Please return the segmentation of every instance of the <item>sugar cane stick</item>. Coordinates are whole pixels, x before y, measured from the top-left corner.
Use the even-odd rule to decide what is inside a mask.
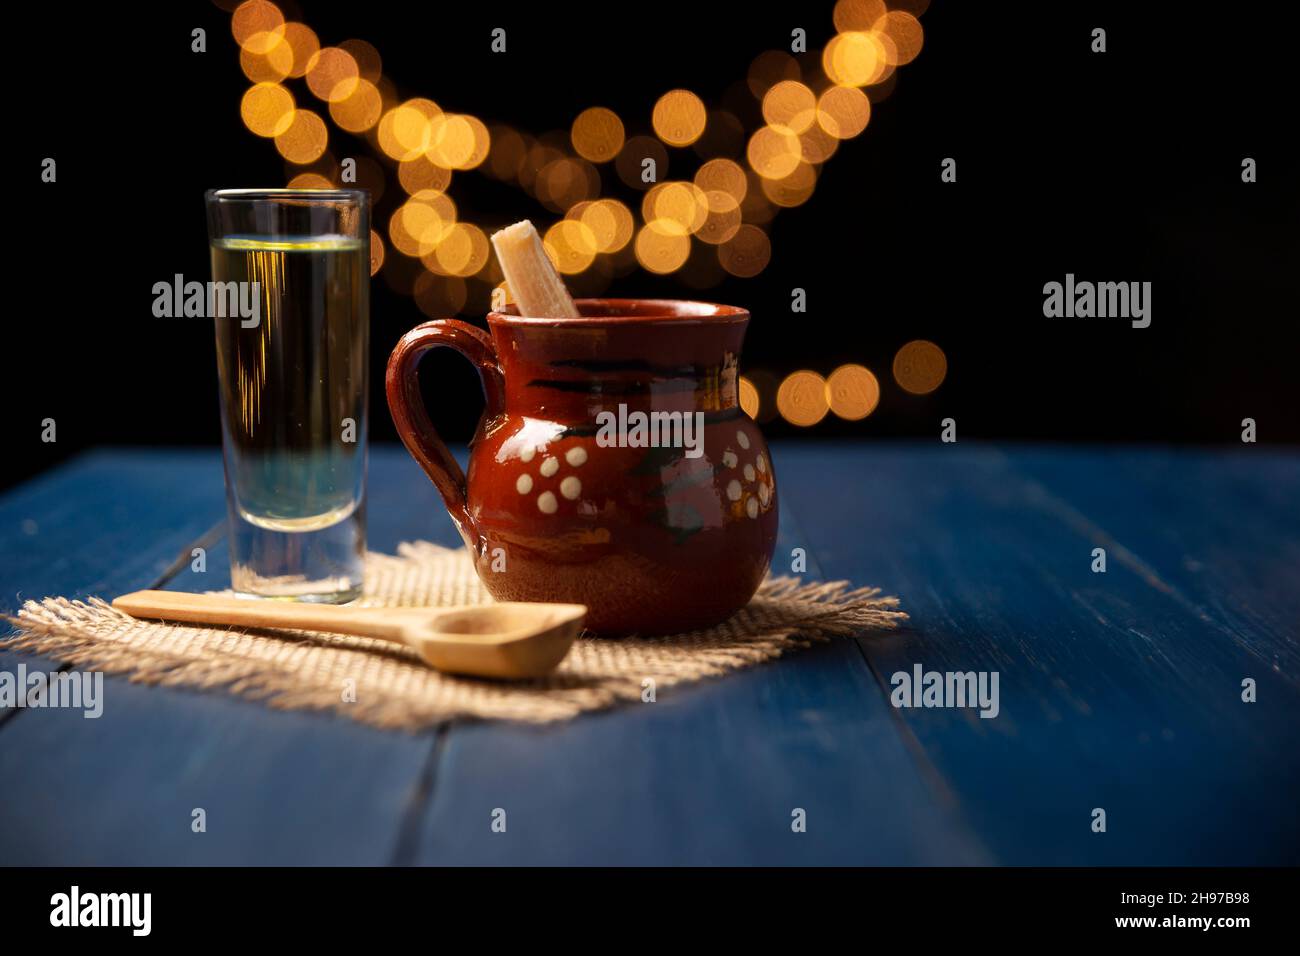
[[[530,220],[523,220],[493,234],[491,239],[506,281],[521,316],[553,318],[580,318],[580,314],[546,252],[540,237]]]

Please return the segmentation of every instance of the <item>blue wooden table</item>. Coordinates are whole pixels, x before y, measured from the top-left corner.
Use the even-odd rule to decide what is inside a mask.
[[[778,565],[804,547],[810,576],[876,585],[900,597],[912,620],[898,632],[830,643],[745,672],[661,694],[654,705],[634,705],[549,727],[456,722],[423,734],[378,731],[336,716],[272,710],[220,694],[143,686],[109,676],[100,720],[73,710],[0,710],[0,864],[483,863],[1231,864],[1300,862],[1300,455],[1251,446],[1233,451],[875,443],[776,443],[782,526]],[[105,451],[82,456],[0,498],[0,605],[11,611],[28,597],[112,595],[151,585],[201,591],[224,585],[224,503],[218,451]],[[427,480],[399,448],[371,451],[370,547],[383,551],[414,537],[455,544],[455,532]],[[1000,715],[982,720],[973,709],[893,708],[891,676],[919,664],[926,670],[998,672]],[[0,653],[0,670],[53,665],[12,651]],[[190,548],[208,548],[207,574],[190,570]],[[508,833],[492,833],[491,812],[507,807]],[[207,833],[191,832],[191,811],[205,809]],[[793,808],[806,811],[806,833],[791,831]],[[1107,571],[1094,573],[1094,548],[1106,549]],[[1106,810],[1106,832],[1093,832],[1094,809]],[[1255,702],[1242,701],[1245,679],[1255,681]]]

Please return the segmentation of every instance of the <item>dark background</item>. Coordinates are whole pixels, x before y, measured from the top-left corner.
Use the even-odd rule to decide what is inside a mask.
[[[859,423],[827,419],[807,431],[771,421],[768,436],[937,436],[941,417],[956,417],[960,438],[1239,443],[1242,417],[1256,418],[1261,442],[1300,442],[1296,323],[1300,168],[1293,147],[1297,90],[1289,30],[1265,4],[995,3],[936,0],[922,16],[926,46],[874,110],[870,126],[825,164],[813,199],[772,222],[773,262],[757,277],[686,294],[675,279],[638,272],[614,281],[610,295],[690,295],[747,306],[753,315],[741,369],[782,374],[860,361],[878,374],[883,392],[877,412]],[[219,442],[213,338],[206,321],[152,317],[154,282],[209,277],[202,192],[209,187],[283,186],[289,174],[271,142],[248,133],[238,116],[245,80],[226,12],[206,0],[156,5],[23,5],[9,12],[6,167],[19,205],[10,226],[2,484],[9,484],[93,444],[198,444]],[[281,3],[288,17],[305,20],[328,46],[355,36],[375,44],[400,92],[534,133],[566,128],[582,108],[609,105],[634,132],[648,132],[650,107],[662,92],[683,85],[714,106],[733,103],[753,58],[766,49],[788,49],[791,28],[805,27],[813,51],[833,35],[832,2],[776,5],[663,1],[648,6],[604,3],[536,4]],[[1147,330],[1116,320],[1049,320],[1042,316],[1042,285],[1073,271],[1079,279],[1153,282],[1153,323]],[[372,292],[372,438],[395,439],[382,394],[382,368],[397,336],[426,317],[377,275]],[[440,351],[425,362],[425,390],[447,438],[467,439],[480,406],[469,367]],[[464,216],[486,228],[528,216],[545,225],[556,218],[519,189],[474,172],[457,174],[451,190]],[[931,338],[947,352],[949,376],[933,395],[909,396],[891,381],[893,353],[912,338]],[[330,125],[331,150],[336,157],[374,154]],[[668,178],[689,178],[698,161],[691,150],[674,150]],[[392,175],[374,222],[382,235],[399,188]],[[634,205],[640,198],[606,171],[609,193]],[[808,314],[790,314],[790,289],[807,289]],[[42,157],[58,159],[58,183],[39,182]],[[508,29],[508,54],[490,53],[490,31]],[[940,160],[957,158],[958,183],[940,183]],[[1094,26],[1107,29],[1108,53],[1089,52]],[[1259,182],[1241,183],[1241,159],[1256,158]],[[190,52],[192,28],[208,30],[208,52]],[[58,443],[40,442],[43,418],[57,419]],[[299,81],[289,82],[302,105],[324,112]]]

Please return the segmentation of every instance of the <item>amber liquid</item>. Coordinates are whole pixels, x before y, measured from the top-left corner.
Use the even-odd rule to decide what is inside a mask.
[[[215,318],[227,486],[234,527],[232,546],[249,552],[235,557],[236,575],[247,572],[245,587],[235,582],[236,590],[300,595],[323,583],[328,588],[355,577],[359,588],[358,527],[341,527],[328,542],[320,534],[341,525],[360,525],[360,540],[364,541],[362,505],[366,463],[369,253],[362,241],[344,237],[283,238],[278,240],[221,238],[210,249],[214,282],[258,283],[258,315],[255,325],[246,316],[219,316]],[[258,534],[257,530],[291,536],[283,540]]]

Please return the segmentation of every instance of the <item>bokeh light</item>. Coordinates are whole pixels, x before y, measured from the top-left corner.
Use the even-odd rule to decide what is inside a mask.
[[[817,121],[817,97],[809,87],[796,80],[782,80],[768,89],[762,100],[762,114],[768,124],[781,127],[793,133],[802,133]]]
[[[695,174],[694,183],[707,193],[717,191],[728,193],[738,202],[743,201],[747,190],[747,181],[745,171],[734,161],[724,158],[717,158],[704,163]]]
[[[570,158],[560,149],[530,139],[529,145],[518,172],[518,182],[523,189],[535,194],[540,189],[548,189],[549,185],[545,177],[539,180],[539,176],[551,163]],[[554,170],[547,175],[555,175]]]
[[[370,275],[373,276],[378,273],[383,264],[385,256],[385,247],[381,236],[372,228],[370,234]]]
[[[277,83],[289,77],[294,67],[294,51],[285,40],[282,29],[273,32],[254,34],[240,50],[240,68],[252,83]]]
[[[654,273],[663,274],[674,272],[685,263],[690,253],[691,244],[689,236],[675,223],[653,220],[638,230],[635,241],[635,252],[638,262],[647,270]]]
[[[874,30],[888,38],[891,42],[886,45],[887,61],[892,67],[909,63],[919,55],[923,45],[923,29],[918,19],[911,13],[901,10],[893,10],[888,12],[874,24]]]
[[[758,403],[757,414],[754,419],[761,424],[771,421],[778,417],[778,411],[776,407],[775,396],[780,383],[776,375],[763,368],[750,368],[746,373],[745,377],[753,387],[757,395]]]
[[[860,87],[878,83],[886,77],[891,68],[885,43],[879,33],[868,31],[863,32],[856,31],[837,34],[831,39],[823,51],[822,60],[823,69],[832,82],[838,85],[853,87]]]
[[[705,290],[729,276],[749,279],[772,261],[768,225],[779,211],[810,201],[824,163],[869,125],[873,105],[893,90],[896,68],[917,58],[925,39],[918,19],[928,0],[840,0],[832,12],[836,35],[800,60],[783,50],[767,50],[752,61],[743,82],[731,84],[714,107],[686,88],[672,89],[656,100],[649,121],[654,134],[630,136],[623,119],[608,107],[592,106],[579,112],[568,129],[532,135],[499,123],[490,128],[471,114],[448,112],[428,98],[402,98],[372,43],[352,38],[325,47],[311,26],[291,19],[271,0],[217,0],[230,15],[241,68],[250,82],[240,107],[242,122],[256,135],[271,139],[286,162],[285,178],[300,189],[340,186],[338,160],[329,148],[329,123],[368,142],[388,167],[356,154],[356,185],[381,198],[391,172],[408,196],[388,217],[387,236],[372,232],[372,274],[382,273],[393,288],[414,296],[426,314],[448,314],[486,299],[501,277],[483,229],[460,220],[450,195],[454,173],[475,169],[524,191],[561,218],[545,230],[544,245],[577,294],[592,294],[639,267],[656,274],[675,273],[682,286]],[[864,366],[848,365],[834,371],[824,389],[829,409],[850,420],[870,414],[879,398],[879,382]],[[895,378],[916,395],[936,389],[946,373],[946,359],[936,345],[918,341],[903,347],[895,358]],[[777,380],[768,373],[767,400],[753,371],[739,382],[743,403],[775,416]],[[625,186],[644,194],[639,209],[609,195],[597,165],[605,162]],[[669,179],[670,149],[692,147],[700,162],[691,179]],[[325,105],[325,116],[300,108],[287,84],[298,79]],[[799,372],[780,385],[803,394],[813,372]],[[819,420],[827,412],[801,400],[794,414]],[[401,255],[387,255],[387,242]]]
[[[518,177],[520,168],[527,154],[528,144],[522,135],[508,127],[499,124],[491,129],[491,147],[485,171],[499,179],[510,180]]]
[[[433,133],[433,121],[442,118],[442,110],[433,101],[422,98],[408,99],[384,113],[376,129],[379,147],[390,158],[400,161],[412,160],[426,152],[430,145]]]
[[[256,50],[268,41],[267,35],[281,34],[285,21],[282,13],[276,5],[266,0],[248,0],[236,8],[232,15],[231,26],[233,36],[241,48],[250,45]]]
[[[747,158],[754,171],[766,178],[779,179],[791,175],[802,160],[802,147],[798,136],[784,127],[764,126],[753,134],[747,148]]]
[[[947,361],[944,352],[935,343],[925,340],[914,340],[906,344],[896,353],[893,363],[893,375],[899,386],[911,394],[922,395],[935,391],[943,382],[947,371]]]
[[[443,229],[433,249],[422,256],[421,260],[430,271],[441,275],[467,277],[478,273],[487,263],[490,253],[489,241],[483,231],[472,224],[461,222],[451,222]]]
[[[819,165],[828,161],[837,151],[839,144],[839,140],[828,132],[821,124],[822,115],[819,111],[817,124],[810,127],[799,135],[801,158],[803,163]],[[837,86],[833,89],[842,89]]]
[[[314,172],[301,172],[291,177],[287,182],[287,187],[294,189],[332,189],[334,185],[329,178],[322,174]]]
[[[445,114],[430,118],[428,157],[436,164],[451,169],[462,170],[471,169],[481,164],[488,156],[490,149],[490,136],[486,126],[475,117],[465,114]]]
[[[837,32],[868,31],[874,28],[876,23],[887,11],[886,3],[882,0],[838,0],[831,15]]]
[[[757,388],[751,380],[741,375],[738,382],[738,396],[741,409],[752,419],[758,419],[760,408],[760,396]]]
[[[450,184],[452,175],[450,170],[434,163],[423,153],[418,153],[411,159],[401,161],[398,166],[398,174],[399,182],[408,193],[413,194],[426,190],[445,191]]]
[[[556,269],[563,274],[571,275],[583,272],[590,266],[598,250],[598,245],[596,237],[590,228],[579,220],[567,219],[550,226],[543,237],[543,244]]]
[[[348,132],[361,133],[375,126],[383,112],[382,96],[377,86],[368,79],[360,78],[352,87],[351,93],[345,97],[329,102],[329,111],[332,118],[338,126]]]
[[[742,223],[742,212],[740,204],[732,194],[719,190],[713,190],[704,194],[708,212],[705,222],[695,234],[701,241],[713,245],[719,245],[732,239],[740,228]]]
[[[659,184],[652,188],[642,200],[642,218],[647,222],[659,220],[663,227],[684,234],[695,233],[706,223],[709,211],[707,198],[703,190],[692,182],[669,182]]]
[[[420,258],[433,251],[456,222],[456,210],[454,202],[444,193],[433,190],[424,190],[413,195],[392,214],[389,223],[389,239],[398,250],[408,256]]]
[[[876,409],[880,398],[880,387],[876,376],[866,367],[856,364],[845,364],[834,370],[826,381],[827,398],[831,411],[844,420],[853,421],[864,419]]]
[[[571,213],[576,212],[578,220],[589,230],[597,252],[604,253],[618,252],[627,246],[633,236],[635,224],[633,215],[626,205],[615,199],[602,199],[582,204],[580,208],[575,206]]]
[[[668,145],[679,147],[688,146],[703,134],[707,120],[707,111],[702,101],[696,94],[684,89],[676,89],[664,94],[655,104],[652,114],[652,124],[657,136]]]
[[[571,139],[575,151],[586,160],[596,163],[609,161],[615,158],[623,146],[625,137],[624,125],[619,117],[611,110],[600,107],[592,107],[579,114],[572,124]]]
[[[276,148],[285,159],[292,163],[300,165],[310,163],[319,158],[326,148],[328,140],[328,133],[326,125],[319,115],[309,110],[298,109],[293,114],[292,119],[287,128],[275,136]]]
[[[747,278],[757,275],[768,264],[771,254],[770,242],[766,234],[754,224],[746,224],[741,226],[730,239],[718,246],[718,258],[725,271],[736,277]]]
[[[787,375],[778,387],[776,400],[778,411],[782,418],[791,424],[801,427],[810,427],[821,421],[829,410],[826,382],[820,374],[809,370],[800,370]]]
[[[360,78],[360,73],[356,61],[350,53],[338,47],[325,47],[316,52],[309,62],[305,78],[308,88],[319,99],[329,102],[333,102],[346,99],[353,94]]]
[[[565,211],[578,203],[593,197],[599,192],[600,180],[595,168],[584,160],[561,157],[547,162],[538,173],[535,185],[536,196],[543,204],[556,211]]]
[[[839,140],[848,139],[859,135],[869,123],[871,111],[870,99],[861,90],[853,87],[832,86],[822,93],[818,101],[818,123],[826,133]]]
[[[300,78],[305,76],[313,58],[320,49],[319,40],[316,33],[306,24],[298,22],[288,22],[283,27],[283,45],[291,51],[292,65],[288,73],[289,77]]]
[[[774,205],[785,208],[791,208],[802,204],[810,198],[816,185],[817,175],[814,167],[805,162],[800,162],[791,174],[780,179],[762,179],[761,186],[764,194]]]
[[[294,120],[295,104],[293,96],[285,87],[272,83],[258,83],[248,89],[242,98],[240,107],[241,117],[247,128],[258,136],[270,138],[277,136],[289,129]]]
[[[355,63],[360,77],[374,83],[379,83],[382,73],[382,60],[378,51],[373,45],[366,41],[358,39],[350,39],[338,44],[338,48],[349,54]]]

